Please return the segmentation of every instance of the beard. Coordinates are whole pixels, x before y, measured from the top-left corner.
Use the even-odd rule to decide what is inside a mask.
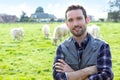
[[[83,26],[75,26],[71,31],[71,32],[74,36],[79,37],[83,35],[86,31],[86,26],[82,27]]]

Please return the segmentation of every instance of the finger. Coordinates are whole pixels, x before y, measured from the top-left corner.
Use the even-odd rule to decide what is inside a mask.
[[[55,66],[59,66],[64,67],[64,64],[59,62],[57,62],[56,64],[55,62]]]
[[[56,69],[57,72],[64,72],[64,71],[60,69]]]
[[[58,61],[65,65],[66,64],[64,60],[60,59],[58,59]]]
[[[55,69],[59,69],[63,70],[63,67],[59,66],[55,66]]]
[[[63,72],[63,68],[60,66],[55,66],[55,70],[59,72]]]

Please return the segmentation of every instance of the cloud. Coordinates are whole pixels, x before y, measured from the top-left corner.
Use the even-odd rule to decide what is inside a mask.
[[[26,15],[30,16],[32,11],[33,13],[35,11],[33,7],[32,9],[32,6],[27,5],[26,3],[22,3],[22,4],[15,6],[9,6],[9,8],[7,12],[8,14],[17,15],[15,16],[20,17],[21,14],[22,16],[22,12],[23,10],[26,14]]]
[[[59,4],[48,4],[48,5],[44,11],[47,13],[52,14],[53,14],[58,18],[63,18],[64,17],[65,7],[63,7]]]

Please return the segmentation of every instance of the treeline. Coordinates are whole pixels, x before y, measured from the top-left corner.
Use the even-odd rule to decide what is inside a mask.
[[[108,21],[119,22],[120,20],[120,0],[116,0],[112,1],[109,1],[109,6],[108,17]]]

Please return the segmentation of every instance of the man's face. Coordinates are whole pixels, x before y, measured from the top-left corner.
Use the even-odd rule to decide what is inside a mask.
[[[74,36],[79,37],[83,35],[86,31],[86,28],[87,24],[86,26],[87,23],[85,18],[81,9],[76,9],[78,10],[72,10],[67,12],[66,17],[67,15],[66,23],[71,32]]]

